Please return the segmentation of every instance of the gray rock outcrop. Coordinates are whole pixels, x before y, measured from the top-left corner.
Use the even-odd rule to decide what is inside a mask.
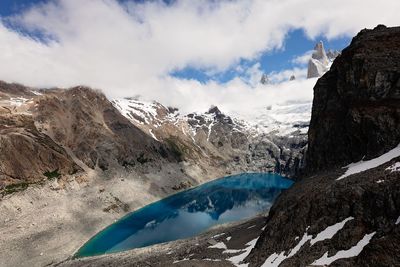
[[[320,77],[328,70],[329,60],[325,51],[324,46],[322,41],[321,41],[314,46],[314,51],[308,63],[307,79],[308,78]]]
[[[271,83],[270,82],[267,74],[263,74],[260,80],[260,83],[264,85],[267,84]]]

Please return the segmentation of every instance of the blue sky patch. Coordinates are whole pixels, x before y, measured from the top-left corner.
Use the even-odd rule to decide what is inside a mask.
[[[289,32],[286,37],[284,43],[283,48],[265,52],[260,55],[256,60],[242,60],[236,65],[223,72],[209,74],[207,70],[197,69],[189,66],[183,69],[172,72],[171,75],[178,78],[189,79],[194,79],[204,83],[208,81],[213,80],[223,83],[243,74],[243,73],[237,69],[246,69],[257,63],[260,63],[260,69],[265,73],[277,72],[298,67],[305,67],[292,61],[297,57],[302,55],[308,51],[312,50],[318,41],[322,40],[327,51],[330,49],[340,51],[350,44],[351,38],[343,37],[329,40],[323,36],[318,36],[313,40],[307,37],[302,29],[297,29]]]

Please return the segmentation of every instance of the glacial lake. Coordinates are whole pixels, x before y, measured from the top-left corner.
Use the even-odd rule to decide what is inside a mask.
[[[146,206],[125,216],[100,232],[92,238],[78,250],[74,257],[82,257],[113,253],[194,236],[205,231],[215,225],[236,221],[252,217],[269,209],[278,195],[292,185],[292,181],[276,174],[268,173],[246,173],[217,179],[188,190],[180,192]]]

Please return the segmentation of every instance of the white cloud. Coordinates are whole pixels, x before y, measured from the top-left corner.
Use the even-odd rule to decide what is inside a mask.
[[[294,58],[292,61],[292,63],[300,65],[304,65],[307,64],[311,57],[313,52],[313,50],[308,50],[310,51],[307,51],[303,54]]]
[[[244,70],[240,77],[246,83],[252,87],[258,86],[256,85],[259,83],[263,74],[260,63],[257,62],[250,67]]]
[[[239,78],[236,78],[224,84],[219,84],[213,81],[203,84],[193,80],[180,80],[172,78],[168,78],[163,81],[167,87],[174,88],[177,90],[172,90],[173,94],[163,98],[163,101],[166,105],[179,106],[185,111],[200,110],[207,110],[211,104],[217,105],[222,110],[228,112],[236,111],[240,113],[249,112],[256,108],[289,101],[308,101],[312,100],[313,94],[313,87],[317,79],[305,79],[293,81],[286,81],[279,84],[275,84],[263,85],[259,83],[255,87],[251,87]],[[183,99],[186,101],[181,101]]]
[[[306,78],[307,70],[306,68],[292,68],[294,69],[281,70],[283,71],[275,72],[271,72],[268,77],[269,77],[269,80],[273,83],[280,83],[286,81],[293,75],[294,75],[297,80]]]
[[[292,29],[301,28],[312,38],[320,34],[333,38],[344,35],[352,36],[364,27],[371,28],[380,23],[394,25],[400,22],[397,12],[400,8],[399,0],[388,0],[383,4],[374,0],[334,0],[330,1],[304,0],[260,0],[214,1],[200,0],[196,1],[180,0],[169,6],[159,1],[150,1],[141,4],[126,0],[124,4],[111,0],[58,0],[35,6],[13,18],[13,22],[32,30],[41,31],[55,39],[45,44],[22,35],[0,24],[0,79],[36,86],[57,86],[66,87],[82,84],[103,89],[109,97],[114,97],[140,94],[170,104],[193,109],[220,103],[228,107],[238,105],[243,108],[262,101],[300,97],[302,92],[294,89],[300,96],[281,90],[291,96],[284,96],[268,87],[254,88],[259,69],[255,64],[248,72],[246,83],[238,78],[222,84],[213,81],[203,84],[193,80],[183,80],[169,76],[171,71],[189,66],[206,70],[210,73],[223,71],[233,67],[242,59],[256,61],[260,53],[282,47],[285,35]],[[274,74],[278,81],[283,74]],[[304,71],[298,68],[299,76]]]

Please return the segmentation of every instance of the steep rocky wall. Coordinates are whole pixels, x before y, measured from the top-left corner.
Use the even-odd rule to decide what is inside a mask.
[[[364,158],[369,159],[388,151],[399,143],[400,137],[400,84],[400,27],[390,28],[379,26],[372,30],[362,30],[352,41],[350,46],[342,51],[341,55],[335,60],[330,70],[322,77],[318,81],[314,89],[314,97],[311,121],[308,136],[309,147],[307,154],[307,169],[308,173],[344,166],[352,162],[357,162]]]
[[[367,158],[376,158],[399,144],[400,140],[400,27],[392,28],[379,26],[373,30],[363,30],[353,40],[351,44],[335,61],[331,69],[317,83],[314,89],[314,98],[311,124],[309,132],[309,148],[306,159],[308,175],[302,179],[280,196],[270,211],[265,228],[256,245],[246,260],[252,266],[260,266],[266,263],[275,266],[307,266],[324,257],[332,257],[339,251],[347,251],[356,246],[367,235],[373,235],[359,255],[339,258],[329,266],[398,266],[400,262],[399,254],[400,246],[398,241],[400,228],[400,203],[399,184],[400,172],[389,168],[399,162],[400,158],[396,158],[377,167],[337,180],[345,171],[341,166]],[[314,243],[310,241],[330,226],[346,220],[350,220],[334,235]]]

